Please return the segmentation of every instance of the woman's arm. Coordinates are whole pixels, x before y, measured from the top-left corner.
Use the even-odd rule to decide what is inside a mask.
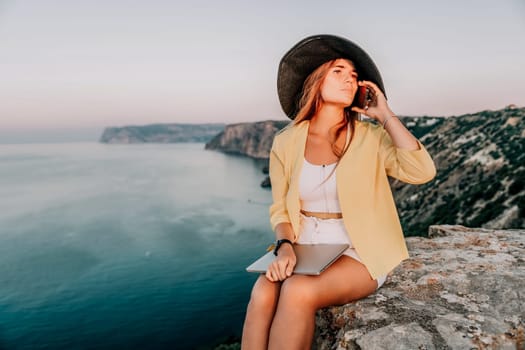
[[[414,138],[417,145],[417,149],[400,148],[394,144],[394,141],[388,132],[384,130],[380,130],[381,136],[379,154],[385,169],[387,175],[398,179],[404,182],[412,184],[422,184],[430,181],[435,177],[436,173],[435,165],[431,157],[421,142],[411,135]],[[397,119],[393,116],[392,120]]]
[[[359,81],[358,86],[367,86],[374,93],[373,97],[368,106],[363,109],[356,107],[352,107],[353,110],[366,115],[378,121],[388,132],[393,142],[393,145],[398,148],[410,150],[416,150],[420,149],[419,145],[416,138],[412,134],[395,115],[389,107],[385,97],[381,90],[373,82],[365,81]]]
[[[386,120],[387,124],[384,126],[384,130],[388,132],[392,141],[392,143],[396,148],[410,150],[419,150],[420,148],[419,144],[416,139],[413,135],[395,115],[391,110],[386,115],[382,115],[378,120],[382,126]]]
[[[357,84],[367,86],[373,90],[375,94],[373,100],[369,106],[365,110],[354,106],[352,110],[362,113],[376,120],[383,126],[380,137],[380,147],[379,152],[385,168],[387,175],[401,180],[401,181],[413,184],[420,184],[425,183],[433,179],[436,174],[436,170],[433,160],[419,140],[412,135],[412,134],[395,115],[389,107],[385,97],[380,89],[374,83],[366,81],[361,81]]]
[[[277,225],[281,223],[290,223],[290,219],[286,205],[286,195],[288,192],[288,181],[284,169],[284,158],[283,153],[280,149],[278,137],[274,137],[271,151],[270,152],[270,160],[269,169],[270,181],[272,189],[272,203],[269,208],[270,214],[270,222],[273,231],[277,232]],[[291,240],[293,241],[293,231]]]
[[[287,243],[283,243],[278,250],[276,259],[269,266],[266,273],[266,278],[272,282],[285,280],[287,277],[291,276],[296,263],[296,256],[292,245]],[[292,240],[293,236],[292,228],[290,223],[279,223],[276,227],[276,235],[277,239],[281,239],[286,238]]]
[[[293,242],[296,240],[286,206],[286,197],[289,186],[285,173],[282,152],[280,152],[279,144],[277,138],[274,139],[270,154],[269,171],[272,193],[273,202],[269,208],[271,226],[275,232],[276,240],[283,239],[288,239]],[[291,275],[296,264],[296,257],[293,248],[290,244],[284,243],[279,249],[277,257],[269,267],[266,273],[266,278],[272,282],[284,280]]]

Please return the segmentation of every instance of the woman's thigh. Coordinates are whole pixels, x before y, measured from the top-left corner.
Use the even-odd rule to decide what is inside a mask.
[[[299,294],[303,292],[307,293],[314,298],[314,305],[316,309],[334,305],[340,305],[363,298],[373,293],[377,287],[377,281],[372,279],[367,269],[363,264],[351,257],[344,255],[318,276],[293,275],[283,282],[283,288],[286,288],[292,294]]]

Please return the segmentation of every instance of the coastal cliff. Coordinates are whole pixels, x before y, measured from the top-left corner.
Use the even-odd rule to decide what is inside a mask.
[[[210,150],[217,150],[227,153],[243,155],[258,159],[265,159],[269,158],[269,154],[275,133],[289,123],[289,121],[280,121],[269,120],[265,121],[250,123],[242,123],[227,125],[222,132],[217,135],[205,145],[205,149]]]
[[[407,237],[410,258],[404,261],[390,273],[384,285],[366,298],[341,306],[336,306],[319,310],[316,316],[315,348],[319,350],[338,349],[428,349],[500,349],[525,350],[525,229],[509,230],[474,229],[461,226],[437,225],[429,227],[428,238],[418,237]]]
[[[103,143],[116,144],[145,143],[165,143],[188,142],[207,142],[224,129],[225,124],[150,124],[152,125],[135,126],[113,127],[105,128],[100,138],[99,142]]]

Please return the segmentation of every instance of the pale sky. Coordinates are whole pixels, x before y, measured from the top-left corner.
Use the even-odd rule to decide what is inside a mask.
[[[381,71],[392,111],[401,115],[427,115],[444,116],[478,112],[485,109],[500,109],[512,103],[525,107],[525,0],[355,1],[240,1],[98,0],[0,1],[0,133],[24,129],[42,130],[168,123],[245,122],[273,119],[286,119],[277,99],[276,82],[278,63],[285,52],[301,39],[312,34],[334,34],[349,38],[368,52]]]

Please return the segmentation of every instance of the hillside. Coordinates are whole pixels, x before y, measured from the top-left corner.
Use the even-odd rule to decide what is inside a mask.
[[[118,144],[143,143],[164,143],[187,142],[207,142],[223,130],[225,125],[223,124],[150,124],[152,125],[115,127],[109,127],[104,130],[100,138],[99,142],[103,143]]]

